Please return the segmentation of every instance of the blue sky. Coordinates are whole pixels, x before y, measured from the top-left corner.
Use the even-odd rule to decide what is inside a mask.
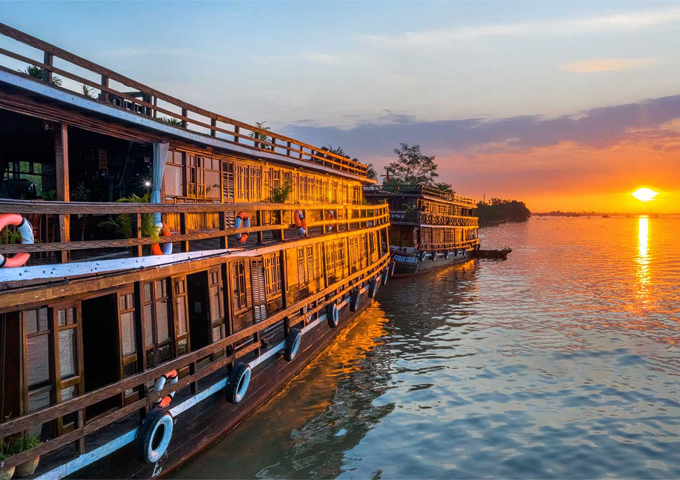
[[[1,21],[179,97],[246,122],[265,121],[277,130],[301,136],[310,143],[341,144],[352,155],[381,166],[392,158],[392,147],[400,141],[420,143],[424,151],[439,156],[445,181],[466,182],[460,193],[520,196],[529,187],[522,182],[509,185],[499,178],[484,181],[484,170],[504,155],[516,155],[502,168],[518,178],[547,174],[564,164],[550,164],[550,151],[540,161],[535,155],[550,145],[577,156],[579,150],[566,147],[582,145],[585,152],[606,154],[640,128],[666,132],[664,147],[676,136],[668,124],[680,115],[676,94],[680,94],[680,2],[552,2],[466,2],[460,1],[418,2],[151,2],[2,3]],[[588,123],[589,135],[573,134],[574,121],[585,116],[599,120]],[[641,116],[648,104],[667,113],[651,124]],[[680,174],[671,167],[673,183],[666,180],[663,188],[674,189]],[[669,98],[667,112],[663,100],[645,104],[645,100]],[[650,173],[640,182],[655,182],[658,178]],[[574,172],[573,182],[592,170]],[[623,119],[616,116],[621,112],[637,112]],[[628,189],[626,182],[611,188]],[[539,208],[553,204],[535,201]]]

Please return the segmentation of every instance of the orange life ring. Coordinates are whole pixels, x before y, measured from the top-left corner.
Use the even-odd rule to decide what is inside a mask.
[[[178,374],[176,370],[172,370],[157,379],[155,385],[155,391],[160,392],[165,386],[167,382],[174,384],[178,382]],[[155,405],[161,408],[167,407],[171,402],[175,395],[175,391],[174,391],[167,394],[155,402]]]
[[[329,210],[326,215],[326,221],[332,221],[335,217],[335,215],[333,211],[331,210]],[[333,226],[332,225],[328,225],[330,226],[327,226],[327,231],[330,232],[333,230]]]
[[[236,217],[234,223],[235,228],[239,229],[244,227],[247,228],[251,227],[249,217],[247,213],[242,211]],[[245,243],[248,238],[248,233],[237,233],[235,236],[239,243]]]
[[[152,255],[170,255],[172,252],[172,242],[162,244],[156,243],[152,245],[151,250]],[[161,222],[162,223],[156,225],[159,229],[159,237],[170,237],[171,235],[170,230],[165,223]]]
[[[307,232],[307,224],[306,219],[304,215],[300,210],[296,210],[294,216],[295,224],[298,230],[299,236],[306,236]]]
[[[0,217],[0,231],[8,226],[16,226],[21,236],[21,244],[34,244],[34,239],[32,226],[28,220],[17,214],[2,214]],[[20,267],[26,264],[31,255],[26,252],[19,252],[12,257],[8,258],[0,254],[0,268],[9,268]]]

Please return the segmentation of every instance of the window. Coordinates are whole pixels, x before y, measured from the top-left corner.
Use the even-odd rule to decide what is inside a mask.
[[[163,279],[143,284],[142,292],[144,335],[144,347],[147,368],[151,368],[171,359],[172,353],[171,330],[169,312],[169,295],[167,285],[167,280]]]
[[[235,308],[235,313],[238,313],[249,308],[250,305],[248,280],[246,277],[246,261],[244,260],[232,262],[233,296]]]
[[[167,156],[166,167],[164,176],[165,192],[166,197],[180,197],[184,196],[184,186],[183,161],[181,152],[169,151]]]
[[[62,402],[82,393],[82,371],[80,363],[82,337],[80,327],[80,310],[77,303],[69,303],[29,310],[22,312],[23,317],[25,341],[25,380],[28,412],[32,412],[59,402]],[[55,423],[61,434],[74,429],[76,415],[72,414],[59,418]],[[30,429],[31,436],[41,434],[42,425],[40,424]]]
[[[210,319],[212,330],[212,342],[217,341],[224,337],[225,333],[224,328],[224,294],[221,270],[220,267],[215,267],[208,271],[209,281],[209,285]]]
[[[236,165],[236,194],[237,200],[250,201],[259,201],[262,197],[262,171],[260,167],[244,165]]]
[[[175,337],[177,356],[182,355],[188,352],[188,337],[187,312],[187,301],[186,278],[184,276],[173,279],[173,287],[175,327],[176,336]]]
[[[28,410],[31,412],[52,404],[53,384],[50,369],[50,359],[52,351],[51,345],[51,333],[48,307],[37,308],[23,312],[24,326],[26,338],[26,378],[28,390]]]
[[[301,288],[307,286],[309,280],[306,269],[305,252],[305,247],[301,247],[297,249],[297,260],[298,278],[298,282]]]
[[[267,308],[265,290],[265,286],[263,260],[258,258],[259,259],[252,259],[250,263],[251,267],[252,289],[253,294],[254,318],[256,323],[266,320],[267,316]]]
[[[187,186],[186,196],[193,198],[205,198],[205,177],[202,165],[202,158],[190,154],[186,154],[186,188]]]
[[[271,299],[280,296],[282,288],[280,270],[280,255],[275,253],[276,254],[271,254],[264,257],[264,268],[265,292],[268,299]]]
[[[118,293],[118,301],[120,324],[121,338],[120,338],[123,361],[123,377],[128,376],[137,372],[137,348],[135,320],[135,309],[134,294],[132,290]]]

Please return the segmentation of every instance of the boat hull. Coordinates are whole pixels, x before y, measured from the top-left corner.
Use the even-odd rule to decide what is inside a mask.
[[[417,254],[402,254],[397,252],[393,255],[392,259],[395,263],[394,277],[400,277],[424,274],[437,269],[464,262],[472,258],[471,251],[464,251],[458,250],[457,255],[451,252],[448,258],[440,254],[434,260],[432,254],[428,254],[423,261]]]
[[[282,350],[253,368],[253,376],[245,398],[241,403],[235,405],[225,401],[224,388],[220,388],[227,376],[226,367],[205,378],[213,384],[199,391],[197,395],[187,395],[185,401],[194,402],[205,392],[214,391],[180,414],[174,416],[174,428],[171,442],[165,455],[155,464],[145,464],[136,459],[134,445],[128,435],[127,444],[85,466],[63,465],[59,471],[39,472],[47,478],[63,477],[74,478],[149,478],[163,476],[178,468],[189,459],[207,448],[234,429],[241,422],[274,395],[302,369],[329,345],[339,333],[351,323],[372,301],[364,287],[357,312],[351,312],[348,298],[340,309],[340,320],[337,328],[331,328],[324,315],[309,324],[303,336],[301,348],[293,362],[284,361]],[[245,363],[257,358],[254,355],[239,359]],[[83,457],[77,457],[73,462],[81,461]],[[67,469],[78,468],[71,473]],[[170,409],[174,409],[176,398]],[[181,409],[186,404],[180,402]],[[127,441],[121,438],[120,442]]]

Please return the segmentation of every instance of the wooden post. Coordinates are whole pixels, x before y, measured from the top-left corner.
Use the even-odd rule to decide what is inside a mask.
[[[188,116],[188,112],[187,109],[183,108],[182,109],[181,114],[183,117],[187,117]],[[182,118],[181,125],[182,123],[182,128],[186,129],[187,127],[187,121],[183,119]]]
[[[142,237],[142,215],[139,213],[135,214],[136,222],[135,228],[136,238],[141,239]],[[135,251],[135,256],[139,257],[143,257],[143,245],[137,245]]]
[[[263,217],[264,219],[263,211],[257,211],[256,213],[258,226],[263,226]],[[257,237],[258,245],[263,245],[264,243],[264,231],[258,231],[257,233]]]
[[[234,132],[235,132],[234,138],[234,142],[236,143],[240,143],[240,137],[238,136],[240,132],[240,128],[239,126],[235,126]]]
[[[53,74],[52,70],[44,69],[45,74],[42,79],[43,83],[52,84],[53,78]],[[51,67],[53,66],[53,55],[47,52],[44,52],[44,59],[43,63]]]
[[[182,235],[186,235],[188,230],[187,223],[187,218],[186,220],[187,213],[183,211],[180,215],[180,232]],[[189,241],[183,240],[180,244],[181,245],[180,252],[189,252]]]
[[[106,103],[109,103],[109,93],[105,91],[102,90],[100,97],[100,100],[102,100]],[[109,78],[102,75],[101,78],[101,85],[108,88],[109,86]]]
[[[290,148],[291,146],[291,142],[287,142],[287,156],[291,157],[291,152]]]
[[[212,118],[211,121],[211,129],[210,134],[212,137],[216,137],[216,131],[215,129],[217,120],[215,119],[217,118]]]
[[[226,234],[227,227],[226,222],[226,212],[222,211],[223,212],[219,212],[219,227],[220,231],[224,233],[219,239],[220,243],[220,249],[224,249],[228,248],[228,237]]]
[[[60,123],[55,133],[54,140],[55,155],[57,200],[66,202],[70,201],[69,180],[68,143],[68,131],[66,123]],[[65,243],[70,241],[70,216],[67,214],[63,215],[59,215],[59,241]],[[69,254],[69,250],[62,250],[60,260],[63,264],[68,262]]]

